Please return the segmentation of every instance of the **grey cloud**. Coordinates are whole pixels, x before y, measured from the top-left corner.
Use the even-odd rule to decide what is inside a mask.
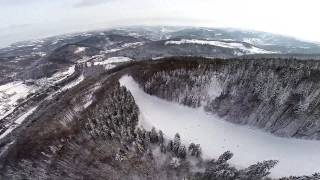
[[[112,1],[114,0],[81,0],[74,5],[76,7],[82,7],[93,6],[105,3]]]

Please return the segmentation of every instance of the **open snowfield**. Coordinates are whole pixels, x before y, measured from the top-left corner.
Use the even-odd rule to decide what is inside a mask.
[[[271,177],[278,177],[294,175],[310,175],[316,172],[320,172],[320,155],[319,151],[320,147],[320,141],[316,141],[284,138],[277,137],[265,132],[246,126],[241,126],[224,121],[218,117],[208,114],[203,109],[194,109],[175,103],[166,101],[156,97],[146,94],[131,77],[125,76],[120,79],[120,84],[130,90],[133,95],[136,102],[140,109],[141,115],[140,124],[149,130],[152,126],[162,130],[169,138],[173,137],[176,132],[180,133],[182,139],[188,144],[191,142],[200,143],[205,157],[216,158],[225,151],[229,150],[233,152],[234,156],[230,161],[230,163],[240,168],[244,168],[259,161],[274,159],[279,161],[278,165],[271,171]]]

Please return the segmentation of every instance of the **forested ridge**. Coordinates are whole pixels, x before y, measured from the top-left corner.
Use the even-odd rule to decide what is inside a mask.
[[[309,61],[274,59],[262,59],[256,60],[240,59],[227,59],[229,60],[216,59],[211,61],[203,58],[189,58],[184,59],[180,58],[172,58],[172,61],[168,62],[163,61],[153,65],[149,65],[141,66],[133,76],[147,93],[172,101],[178,102],[185,105],[193,107],[198,107],[203,106],[207,111],[218,115],[231,122],[239,124],[246,124],[258,127],[275,134],[281,136],[314,139],[320,139],[318,118],[320,113],[319,105],[320,89],[320,69],[318,61]]]

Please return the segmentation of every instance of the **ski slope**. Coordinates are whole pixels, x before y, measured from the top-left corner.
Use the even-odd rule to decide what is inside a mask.
[[[120,84],[130,90],[140,110],[141,118],[139,123],[147,129],[153,126],[161,130],[169,137],[173,137],[176,132],[180,132],[181,138],[188,144],[192,142],[201,144],[203,152],[205,158],[216,158],[225,151],[229,150],[233,152],[234,156],[229,162],[239,168],[244,168],[259,161],[274,159],[279,161],[275,168],[271,170],[271,177],[280,177],[294,175],[310,175],[316,172],[320,172],[320,155],[319,151],[320,147],[320,141],[303,140],[299,139],[281,138],[265,132],[246,126],[242,126],[230,123],[222,120],[218,117],[207,113],[201,109],[194,109],[175,103],[166,101],[156,97],[146,94],[130,76],[123,76],[120,80]]]

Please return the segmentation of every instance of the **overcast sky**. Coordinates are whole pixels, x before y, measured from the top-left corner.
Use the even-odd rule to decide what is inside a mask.
[[[43,37],[59,34],[106,28],[124,25],[178,25],[218,27],[228,27],[258,30],[293,36],[302,39],[313,41],[320,41],[320,25],[319,21],[320,13],[319,9],[320,5],[320,0],[0,0],[0,46],[6,45],[13,42],[17,41]]]

